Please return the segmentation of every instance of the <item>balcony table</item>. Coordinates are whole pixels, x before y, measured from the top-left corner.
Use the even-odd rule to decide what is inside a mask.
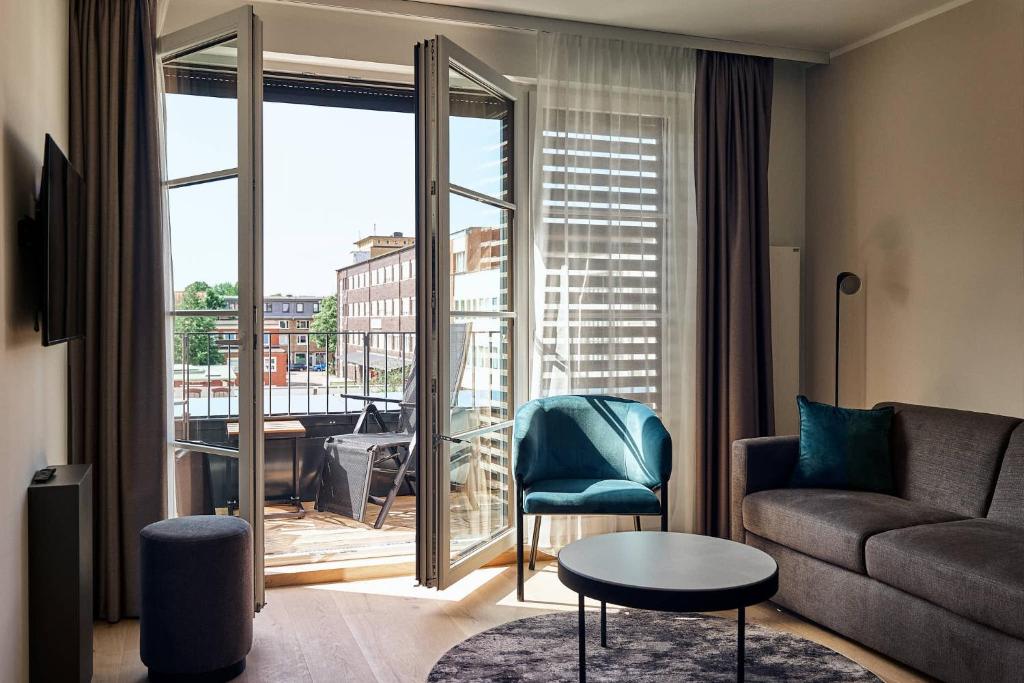
[[[282,512],[265,515],[265,519],[286,518],[303,518],[305,513],[301,500],[297,441],[306,435],[306,430],[303,424],[297,420],[268,420],[263,422],[264,439],[279,439],[290,438],[292,442],[292,473],[293,493],[288,502],[296,507],[295,512]],[[239,426],[237,422],[228,422],[227,427],[227,436],[237,438],[239,434]]]

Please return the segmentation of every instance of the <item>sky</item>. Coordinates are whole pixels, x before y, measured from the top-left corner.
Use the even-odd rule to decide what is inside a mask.
[[[330,295],[336,291],[335,269],[352,263],[353,242],[369,234],[415,233],[415,123],[413,114],[278,103],[264,105],[264,294]],[[171,190],[170,209],[174,289],[180,290],[193,281],[237,281],[237,182],[231,179]],[[172,94],[167,96],[167,149],[168,177],[175,178],[237,166],[235,100]],[[499,131],[495,120],[452,118],[452,178],[480,191],[492,191],[497,185]],[[498,211],[482,204],[457,198],[452,201],[452,232],[473,225],[494,225]]]

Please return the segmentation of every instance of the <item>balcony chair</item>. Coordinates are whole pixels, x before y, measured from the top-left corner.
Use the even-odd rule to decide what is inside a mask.
[[[626,515],[634,517],[635,530],[640,530],[640,516],[661,516],[661,531],[668,531],[668,484],[672,467],[671,438],[657,415],[646,405],[631,400],[609,396],[574,396],[570,395],[537,399],[524,404],[516,414],[513,438],[514,475],[516,486],[517,568],[517,599],[524,601],[524,514],[534,517],[532,542],[529,568],[534,571],[542,515]],[[660,500],[655,491],[660,488]]]
[[[319,511],[326,511],[364,521],[367,502],[381,506],[373,525],[376,530],[382,527],[395,500],[403,489],[415,495],[417,474],[417,369],[414,365],[407,379],[401,402],[397,429],[390,432],[379,410],[374,404],[368,404],[360,414],[352,433],[328,437],[324,443],[325,455],[321,469],[315,507]],[[468,324],[452,325],[450,336],[450,362],[452,401],[454,405],[466,362],[468,343]],[[472,449],[463,448],[452,453],[453,478],[469,477],[473,468]],[[373,495],[375,475],[388,483],[385,495]],[[469,417],[469,411],[454,409],[452,417],[454,423]],[[372,420],[378,431],[367,432]],[[463,425],[456,431],[464,431]]]

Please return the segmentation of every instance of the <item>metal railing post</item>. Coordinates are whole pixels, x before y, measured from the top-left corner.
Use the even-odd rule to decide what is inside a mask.
[[[261,335],[261,358],[264,364],[265,372],[269,379],[267,383],[268,393],[265,413],[269,415],[273,415],[273,357],[271,351],[272,338],[270,334],[264,333],[257,333]]]
[[[370,394],[370,334],[363,334],[363,341],[363,395],[368,398]]]
[[[190,439],[190,383],[189,340],[189,333],[182,332],[182,347],[183,393],[184,397],[183,408],[183,417],[184,437],[185,441]]]
[[[227,399],[227,409],[226,414],[229,418],[231,414],[231,400],[232,396],[231,373],[231,351],[232,347],[229,343],[227,346],[227,355],[226,359],[227,365],[226,371]]]
[[[292,334],[290,331],[286,333],[287,342],[286,347],[286,361],[285,365],[286,375],[287,401],[287,414],[292,415],[291,404],[291,385],[290,376],[291,372],[290,367],[292,359]]]
[[[213,333],[206,333],[207,335],[206,353],[207,357],[207,396],[208,400],[207,413],[207,419],[211,418],[212,408],[212,355]]]

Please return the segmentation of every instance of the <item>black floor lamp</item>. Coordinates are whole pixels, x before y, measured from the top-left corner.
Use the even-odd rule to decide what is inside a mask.
[[[839,370],[840,348],[840,294],[853,295],[859,291],[861,284],[860,277],[851,272],[844,271],[837,274],[835,296],[835,354],[834,377],[834,405],[838,406],[839,396]]]

